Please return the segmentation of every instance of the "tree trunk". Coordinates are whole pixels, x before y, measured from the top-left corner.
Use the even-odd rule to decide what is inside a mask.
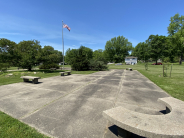
[[[180,57],[179,62],[180,66],[182,63],[183,55],[183,51],[182,50]]]
[[[28,71],[31,71],[31,67],[30,68],[29,66]]]
[[[157,64],[157,58],[156,60],[156,66]]]

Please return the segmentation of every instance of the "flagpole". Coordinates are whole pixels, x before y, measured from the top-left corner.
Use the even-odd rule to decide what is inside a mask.
[[[63,71],[64,69],[64,46],[63,33],[63,19],[62,21],[62,39],[63,51]]]

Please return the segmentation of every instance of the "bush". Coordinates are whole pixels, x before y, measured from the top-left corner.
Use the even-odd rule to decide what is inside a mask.
[[[90,65],[89,65],[92,71],[93,70],[99,71],[106,70],[108,69],[108,66],[102,61],[98,61],[93,59],[91,60],[90,61]]]
[[[177,57],[174,57],[173,62],[175,63],[179,62],[179,57],[175,56]]]
[[[0,63],[0,71],[2,72],[6,72],[8,70],[6,69],[10,67],[8,63]]]
[[[39,66],[39,69],[47,69],[54,68],[59,69],[59,65],[58,65],[54,63],[50,64],[43,64]]]
[[[164,63],[170,62],[170,58],[169,57],[165,57],[163,61],[166,62]]]
[[[82,46],[78,49],[74,49],[71,51],[70,52],[71,57],[70,58],[70,63],[72,70],[82,71],[87,70],[89,70],[89,59],[88,52],[86,52],[86,47]]]

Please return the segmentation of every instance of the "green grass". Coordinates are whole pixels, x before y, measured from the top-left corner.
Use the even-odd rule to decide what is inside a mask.
[[[64,65],[64,69],[65,67],[68,68],[68,67],[71,68],[71,65]],[[58,65],[61,67],[63,67],[63,65]]]
[[[131,65],[121,65],[117,66],[113,64],[111,65],[109,65],[109,69],[120,69],[133,68],[133,70],[137,70],[153,82],[158,86],[164,90],[169,94],[174,97],[183,101],[184,101],[184,78],[183,80],[184,72],[184,65],[179,65],[178,63],[174,63],[172,69],[171,78],[169,77],[170,75],[170,71],[167,71],[168,77],[163,77],[163,66],[161,65],[153,65],[149,64],[148,66],[148,70],[146,72],[144,65],[145,64]]]
[[[0,111],[0,137],[3,138],[50,138],[40,133],[33,128],[23,123],[18,120],[13,118],[6,114]]]
[[[65,71],[63,70],[57,70],[53,71],[40,69],[41,70],[25,71],[11,71],[1,74],[0,75],[0,85],[12,84],[13,83],[23,82],[23,79],[19,78],[24,75],[25,76],[37,76],[42,78],[46,78],[55,76],[59,76],[60,74],[59,72]],[[98,71],[72,71],[71,74],[89,74],[97,72]],[[13,74],[13,76],[8,76],[8,74]],[[33,73],[36,72],[36,74]]]

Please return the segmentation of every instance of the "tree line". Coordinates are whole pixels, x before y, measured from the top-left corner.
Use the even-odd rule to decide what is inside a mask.
[[[131,54],[134,56],[137,56],[139,60],[147,61],[151,58],[157,62],[158,59],[162,59],[162,61],[167,62],[178,62],[179,60],[179,64],[182,64],[182,62],[184,51],[184,16],[180,16],[179,14],[175,14],[174,16],[170,18],[170,23],[168,27],[167,28],[168,32],[168,36],[156,35],[150,35],[146,41],[138,43],[133,49]]]
[[[62,61],[62,52],[55,50],[54,49],[52,46],[45,46],[42,48],[39,41],[38,40],[34,40],[22,41],[18,43],[18,44],[10,40],[3,38],[1,39],[0,40],[0,62],[1,68],[3,67],[14,66],[19,67],[30,70],[36,65],[42,63],[45,68],[47,68],[51,66],[56,66],[56,62],[57,64]]]

